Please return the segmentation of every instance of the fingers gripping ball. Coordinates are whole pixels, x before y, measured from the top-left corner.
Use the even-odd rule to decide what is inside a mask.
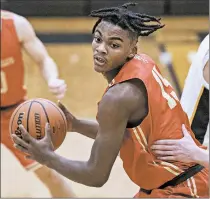
[[[52,141],[55,149],[57,149],[63,142],[65,138],[67,130],[67,123],[66,118],[64,114],[60,108],[54,103],[46,99],[38,98],[26,101],[18,106],[13,113],[10,119],[10,134],[14,133],[21,138],[21,131],[18,125],[22,124],[30,135],[38,140],[42,139],[45,135],[45,126],[47,122],[49,123],[52,130]]]

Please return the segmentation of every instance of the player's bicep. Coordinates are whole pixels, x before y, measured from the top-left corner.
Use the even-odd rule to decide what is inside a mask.
[[[19,39],[22,44],[23,47],[27,54],[31,55],[30,56],[34,61],[38,63],[42,62],[48,53],[47,52],[43,44],[36,35],[34,30],[32,26],[28,21],[28,20],[22,17],[19,17],[16,21],[16,27]]]
[[[44,61],[44,60],[48,54],[44,46],[40,40],[36,37],[32,38],[33,39],[26,41],[28,42],[23,43],[24,49],[37,64],[38,64]]]
[[[95,175],[100,176],[100,179],[103,181],[107,181],[111,171],[113,165],[115,161],[118,154],[119,154],[120,148],[122,141],[122,137],[124,136],[120,136],[117,138],[113,138],[106,136],[103,135],[99,132],[96,138],[91,151],[91,155],[89,160],[88,162],[90,166],[94,172]]]
[[[122,143],[128,119],[128,113],[121,107],[120,103],[114,102],[112,100],[108,103],[104,102],[106,103],[100,105],[98,115],[99,128],[97,136],[93,145],[90,158],[88,162],[90,166],[94,171],[94,174],[99,176],[105,181],[108,179],[110,172],[118,154]]]

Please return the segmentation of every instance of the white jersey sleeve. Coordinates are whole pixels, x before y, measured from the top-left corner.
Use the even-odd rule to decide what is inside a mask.
[[[209,59],[209,35],[207,35],[200,45],[196,54],[196,55],[193,60],[188,73],[181,98],[181,104],[189,119],[191,126],[196,138],[202,143],[203,143],[205,135],[206,135],[208,124],[209,126],[209,85],[205,80],[203,74],[203,70],[205,66]]]
[[[203,71],[204,67],[209,59],[209,35],[207,35],[200,45],[196,54],[196,55],[193,60],[188,73],[185,83],[181,98],[181,104],[184,110],[187,114],[189,119],[192,121],[192,119],[194,115],[199,101],[204,89],[205,88],[209,90],[209,85],[205,80],[203,75]]]

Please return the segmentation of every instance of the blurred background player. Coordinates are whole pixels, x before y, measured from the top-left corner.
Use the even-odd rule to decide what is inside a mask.
[[[209,125],[209,35],[207,35],[201,43],[190,67],[185,83],[181,99],[181,103],[184,110],[187,114],[191,123],[191,127],[198,141],[203,144],[209,145],[209,139],[206,139],[206,143],[204,143],[205,135],[208,134],[206,137],[210,138],[209,137],[208,125]],[[209,151],[199,148],[187,133],[184,133],[184,137],[180,140],[161,140],[156,142],[152,147],[152,148],[158,157],[159,155],[159,159],[166,160],[175,160],[189,162],[196,162],[204,165],[207,167],[209,164]]]
[[[48,188],[53,198],[54,197],[72,197],[73,194],[70,188],[59,174],[54,171],[42,166],[35,162],[30,160],[26,160],[20,152],[14,148],[9,133],[9,122],[11,115],[16,107],[25,100],[27,99],[27,91],[24,85],[24,64],[22,58],[22,49],[24,49],[39,66],[43,76],[47,83],[51,92],[55,95],[58,100],[64,97],[67,88],[65,81],[59,78],[56,64],[48,54],[42,42],[37,38],[33,29],[29,22],[22,16],[9,12],[1,10],[1,143],[5,145],[16,157],[26,170],[33,170],[35,174]],[[38,82],[34,82],[36,85]]]

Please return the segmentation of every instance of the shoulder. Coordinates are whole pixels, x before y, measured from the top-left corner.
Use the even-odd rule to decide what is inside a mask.
[[[16,23],[23,23],[27,21],[25,17],[24,19],[24,17],[17,14],[13,12],[5,10],[1,10],[1,18],[9,19],[13,19]]]
[[[133,74],[134,76],[138,74],[138,76],[143,77],[144,77],[145,80],[145,77],[151,73],[151,71],[156,64],[153,59],[148,56],[145,54],[136,54],[133,59],[132,59],[125,64],[125,67],[122,68],[122,70],[126,75],[129,74]]]
[[[15,14],[12,12],[4,10],[1,10],[1,18],[4,19],[13,19]]]
[[[17,14],[15,14],[13,13],[15,25],[19,28],[26,28],[24,27],[28,28],[26,27],[30,26],[30,24],[28,20],[24,17]]]
[[[1,18],[9,19],[13,19],[15,26],[19,26],[23,27],[24,25],[24,27],[30,25],[29,21],[24,17],[15,13],[9,11],[1,10]]]
[[[146,89],[144,84],[141,80],[137,79],[131,79],[133,80],[126,81],[115,85],[108,90],[103,97],[99,105],[99,111],[101,110],[100,109],[112,112],[115,110],[121,112],[125,111],[126,113],[130,114],[135,111],[136,111],[136,109],[142,106],[144,106],[147,101],[147,94]]]
[[[14,22],[15,26],[18,36],[18,37],[21,42],[25,40],[30,39],[33,35],[34,37],[34,31],[32,26],[28,20],[24,17],[16,14],[14,14]]]
[[[1,10],[1,18],[4,19],[13,19],[13,13],[10,12],[5,10]]]
[[[144,63],[145,64],[153,64],[154,66],[155,63],[153,59],[149,56],[145,54],[141,53],[142,54],[136,54],[134,57],[134,59],[138,60]]]

